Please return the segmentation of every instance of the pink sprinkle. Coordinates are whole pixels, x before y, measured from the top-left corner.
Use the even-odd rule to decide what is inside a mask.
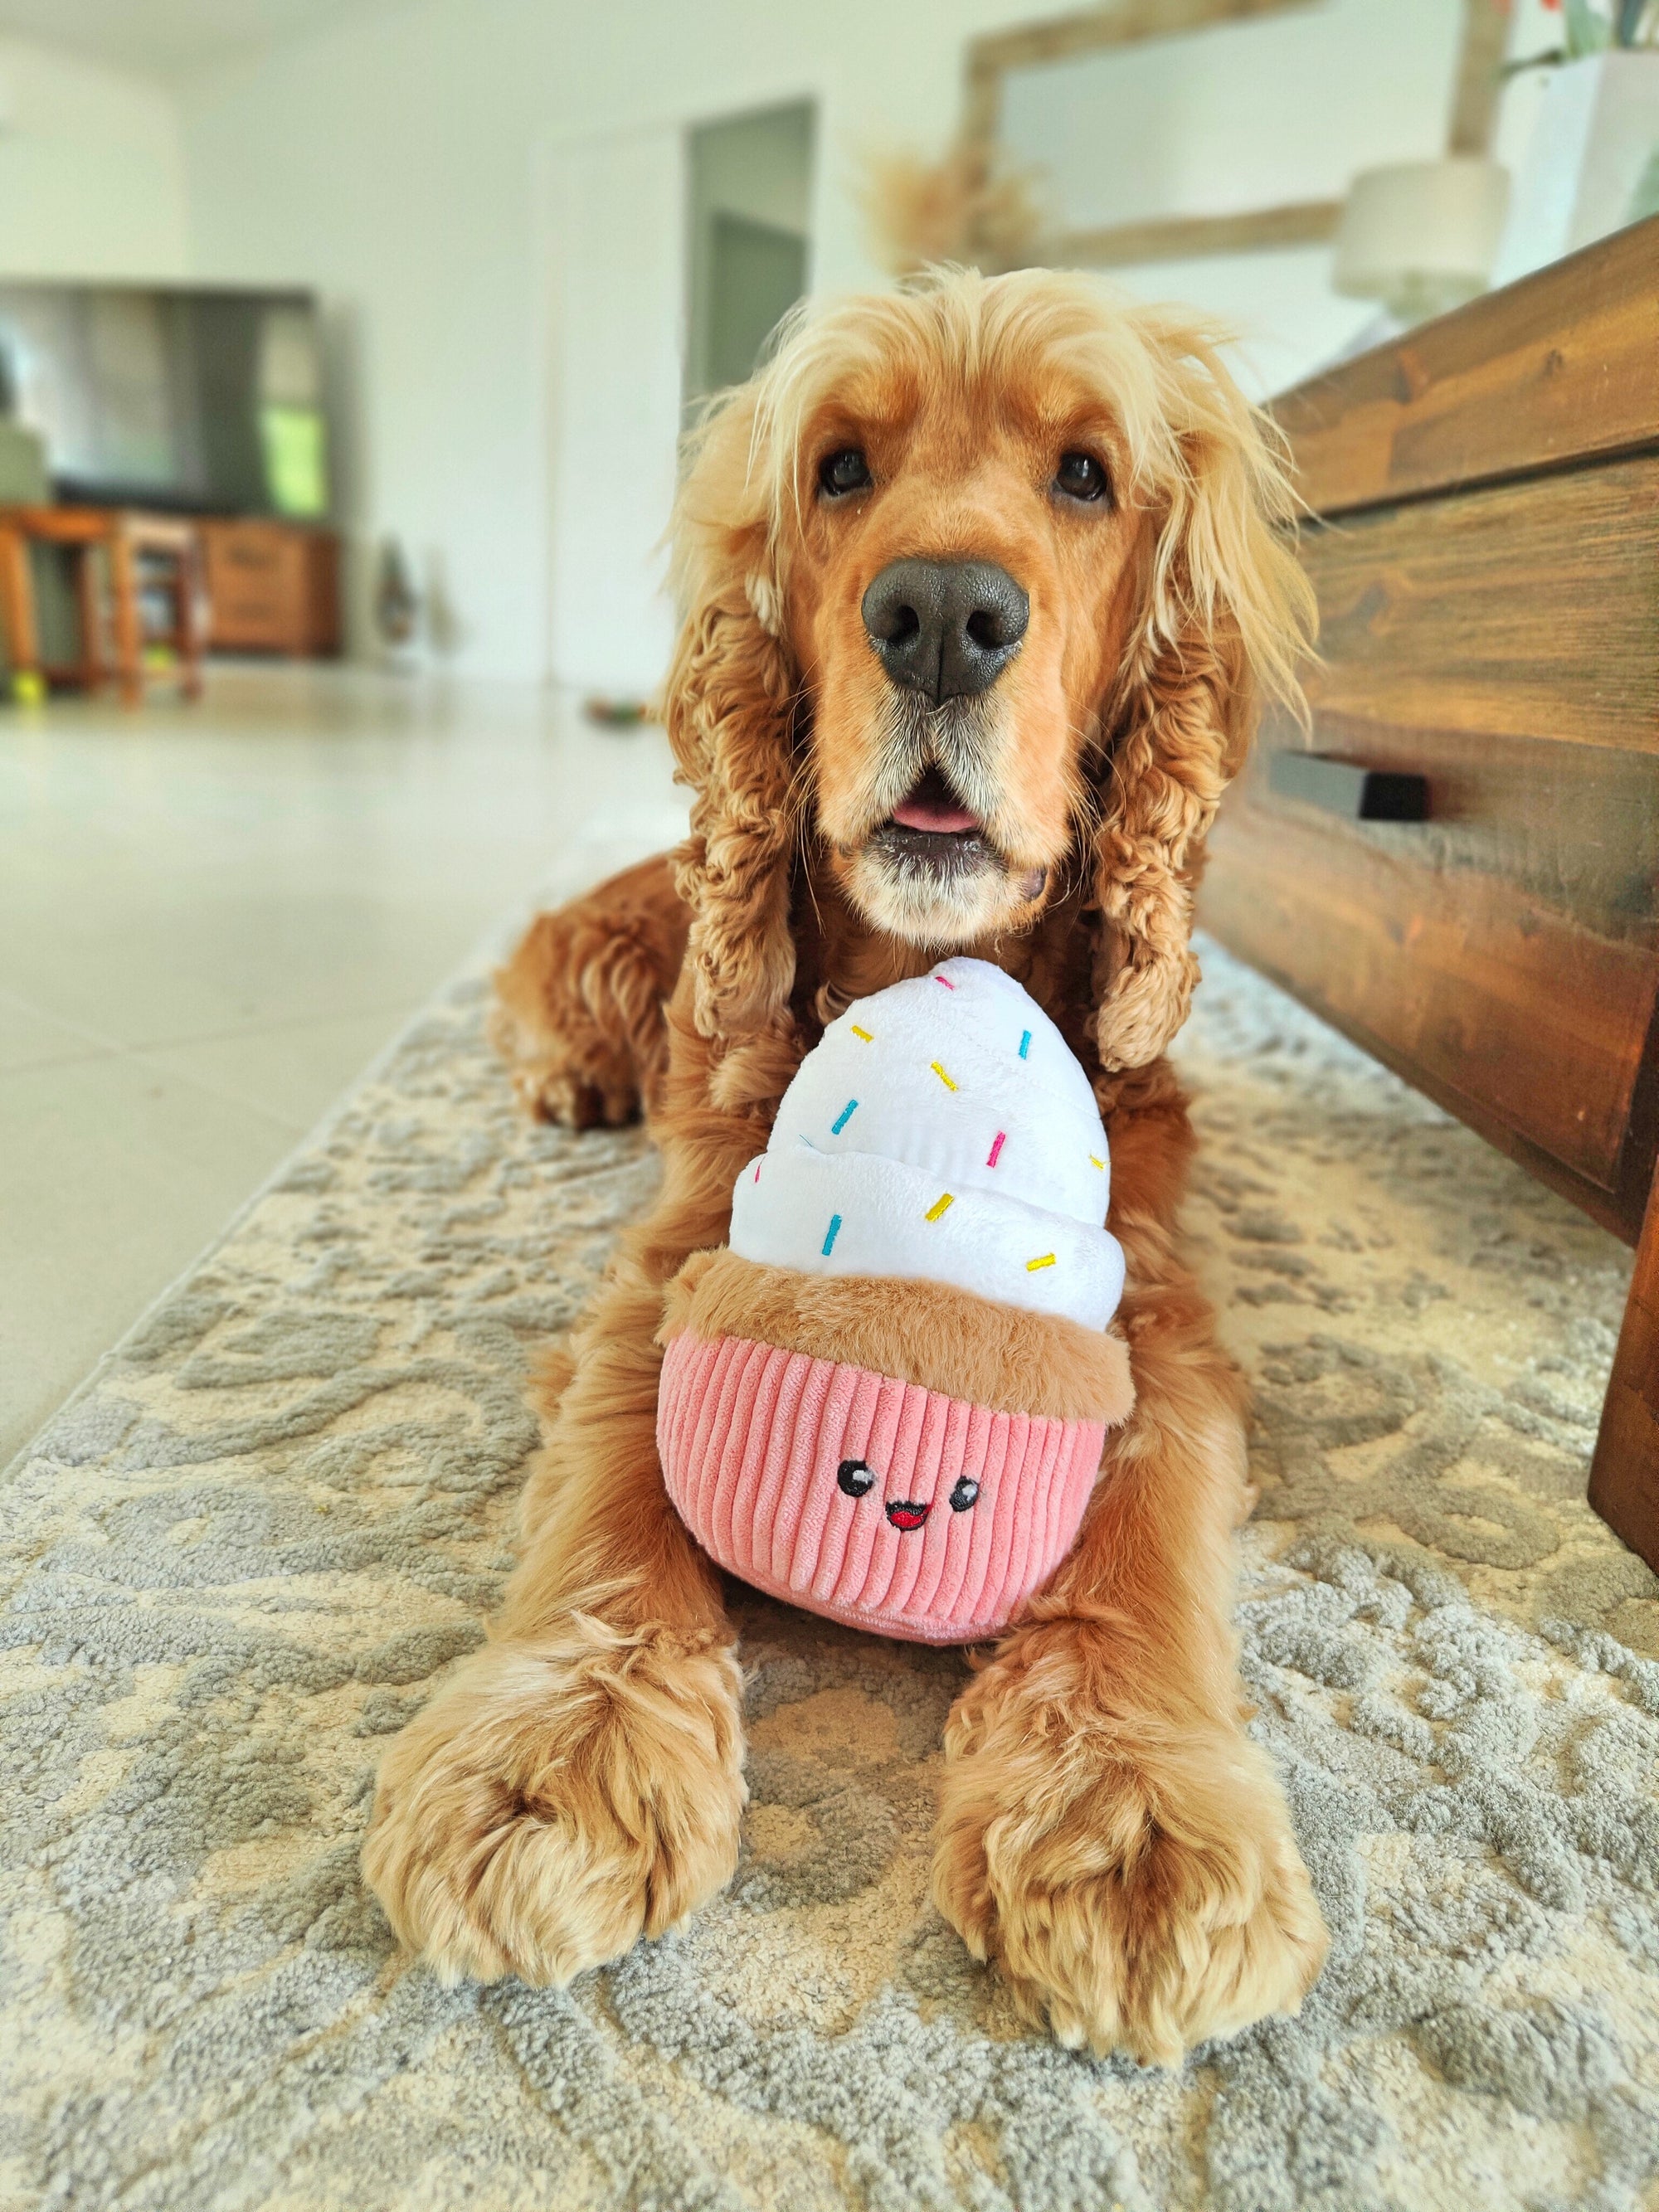
[[[994,1167],[1000,1152],[1006,1140],[1006,1133],[999,1132],[995,1137],[988,1158],[988,1166]]]
[[[753,1182],[757,1183],[760,1178],[761,1168],[761,1163],[757,1162],[754,1172]]]
[[[951,981],[941,975],[936,974],[933,980],[947,988],[953,990],[957,988]]]

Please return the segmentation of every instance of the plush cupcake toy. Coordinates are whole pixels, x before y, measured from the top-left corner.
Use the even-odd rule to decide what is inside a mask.
[[[741,1578],[796,1605],[884,1634],[940,1643],[975,1640],[998,1632],[1070,1548],[1100,1465],[1106,1430],[1124,1419],[1133,1401],[1126,1347],[1110,1325],[1123,1289],[1123,1253],[1104,1227],[1109,1194],[1108,1143],[1087,1078],[1054,1024],[1018,983],[994,966],[964,957],[856,1003],[829,1026],[784,1094],[766,1152],[745,1166],[735,1186],[729,1249],[693,1254],[669,1287],[657,1430],[668,1488],[679,1513],[713,1559]]]

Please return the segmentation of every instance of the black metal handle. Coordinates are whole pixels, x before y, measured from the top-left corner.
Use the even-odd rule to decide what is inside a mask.
[[[1413,772],[1373,769],[1346,758],[1281,750],[1270,756],[1269,786],[1277,795],[1296,799],[1351,820],[1419,823],[1431,819],[1429,781],[1425,775]]]

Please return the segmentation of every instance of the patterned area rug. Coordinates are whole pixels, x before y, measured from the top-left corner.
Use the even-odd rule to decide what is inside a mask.
[[[518,1396],[526,1349],[568,1323],[656,1172],[638,1133],[567,1136],[521,1124],[480,1037],[481,985],[451,990],[15,1466],[5,1492],[0,2204],[34,2208],[675,2208],[1076,2212],[1417,2212],[1659,2204],[1659,1586],[1582,1504],[1585,1466],[1628,1267],[1620,1247],[1216,951],[1183,1051],[1206,1138],[1191,1229],[1231,1341],[1255,1374],[1261,1509],[1243,1545],[1246,1669],[1335,1942],[1304,2014],[1196,2053],[1177,2076],[1064,2053],[1028,2030],[927,1903],[927,1838],[942,1720],[964,1673],[958,1656],[860,1637],[754,1597],[741,1602],[752,1731],[745,1853],[732,1889],[690,1927],[562,1993],[443,1987],[398,1958],[356,1867],[377,1749],[477,1636],[509,1559],[515,1486],[533,1431]]]

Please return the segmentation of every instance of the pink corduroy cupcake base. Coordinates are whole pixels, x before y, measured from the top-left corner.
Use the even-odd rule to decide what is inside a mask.
[[[659,1401],[658,1435],[667,1487],[682,1517],[712,1558],[748,1583],[784,1601],[857,1627],[896,1637],[948,1644],[994,1635],[1070,1549],[1100,1465],[1107,1422],[998,1410],[866,1368],[734,1334],[709,1339],[687,1329],[667,1341]]]

